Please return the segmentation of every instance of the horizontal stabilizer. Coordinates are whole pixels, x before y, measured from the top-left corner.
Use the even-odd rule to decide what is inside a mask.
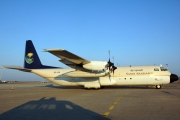
[[[31,69],[23,68],[20,66],[2,66],[2,68],[10,69],[14,69],[19,70],[25,72],[31,72]]]

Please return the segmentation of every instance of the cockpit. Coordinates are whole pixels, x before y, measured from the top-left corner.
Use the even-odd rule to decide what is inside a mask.
[[[168,71],[168,69],[163,67],[161,67],[160,66],[160,70],[159,69],[159,68],[154,68],[154,71],[163,71]]]
[[[168,69],[163,67],[160,67],[161,71],[168,71]]]

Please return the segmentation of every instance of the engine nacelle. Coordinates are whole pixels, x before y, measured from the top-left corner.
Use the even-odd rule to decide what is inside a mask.
[[[103,61],[91,61],[90,63],[82,65],[84,66],[82,67],[89,70],[102,71],[100,70],[105,70],[106,68],[107,62]]]

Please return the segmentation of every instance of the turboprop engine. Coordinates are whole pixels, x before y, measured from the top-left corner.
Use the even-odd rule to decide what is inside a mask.
[[[116,69],[118,68],[114,66],[114,56],[113,59],[113,64],[110,60],[110,51],[108,51],[109,53],[109,61],[108,62],[104,61],[92,61],[89,63],[82,65],[83,68],[94,71],[106,71],[107,69],[113,73],[114,74],[115,69]]]
[[[107,66],[106,68],[107,64],[107,62],[105,61],[91,61],[91,62],[83,65],[83,68],[90,70],[99,71],[106,70]]]

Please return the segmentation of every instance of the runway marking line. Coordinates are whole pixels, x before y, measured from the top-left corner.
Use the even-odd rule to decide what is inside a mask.
[[[123,96],[124,95],[118,97],[117,101],[114,102],[113,105],[112,104],[109,108],[109,111],[106,112],[102,115],[105,117],[107,117],[110,113],[110,111],[114,108],[117,103],[118,105],[118,103]]]

